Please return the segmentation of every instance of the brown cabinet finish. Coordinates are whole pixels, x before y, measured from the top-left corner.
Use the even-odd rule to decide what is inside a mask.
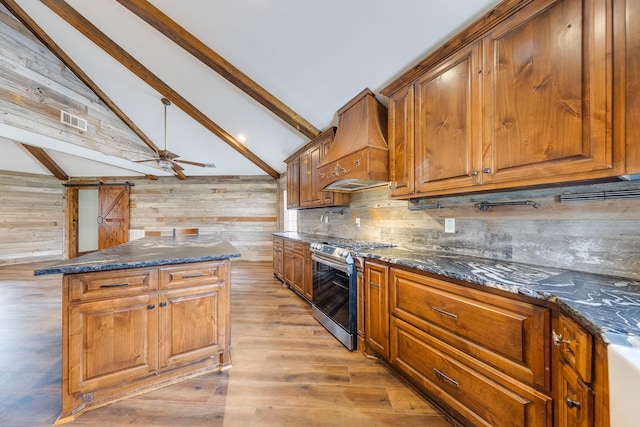
[[[524,2],[506,2],[474,24],[407,74],[415,77],[410,82],[405,75],[382,92],[391,88],[389,126],[393,185],[389,194],[395,198],[424,197],[608,178],[640,170],[640,152],[629,138],[633,131],[628,129],[626,146],[619,134],[631,117],[639,116],[636,98],[624,97],[624,92],[612,85],[612,58],[620,62],[615,72],[619,81],[625,81],[624,73],[637,76],[640,69],[634,62],[637,55],[611,55],[615,48],[620,52],[640,44],[640,36],[632,26],[624,24],[612,25],[615,14],[622,23],[624,6],[618,6],[612,11],[611,0],[535,0]],[[413,191],[403,180],[407,179],[406,164],[411,155],[401,152],[413,148],[415,174]],[[626,8],[632,19],[640,14],[631,4]],[[414,93],[413,109],[405,104]],[[620,106],[614,117],[613,100]],[[412,120],[403,116],[412,114]]]
[[[230,366],[229,346],[230,261],[224,260],[196,263],[188,263],[157,268],[138,268],[88,273],[68,274],[63,275],[63,351],[62,412],[59,423],[66,422],[86,410],[216,369],[222,369]]]
[[[543,390],[550,390],[550,346],[549,339],[551,324],[550,309],[492,294],[408,271],[392,268],[390,272],[390,307],[392,316],[403,320],[469,354],[516,379]]]
[[[414,85],[403,88],[391,96],[389,100],[388,119],[389,149],[390,191],[391,197],[410,195],[414,193],[415,168],[414,163]]]
[[[348,206],[350,202],[350,194],[322,191],[319,174],[317,168],[331,146],[335,133],[335,128],[331,127],[320,134],[301,149],[285,160],[287,164],[287,186],[288,208],[307,208],[341,206]],[[291,179],[289,174],[291,168]]]
[[[480,178],[482,141],[479,60],[479,50],[478,43],[474,43],[423,76],[415,84],[415,182],[417,194],[456,188],[465,188],[479,184]]]
[[[273,237],[273,265],[274,275],[280,280],[284,281],[284,268],[283,264],[284,258],[284,239],[277,237]]]
[[[296,209],[300,207],[300,158],[296,158],[287,163],[287,176],[286,180],[287,194],[287,209]]]
[[[387,359],[389,358],[389,293],[388,288],[389,266],[373,262],[367,261],[364,268],[364,297],[365,305],[364,309],[365,315],[365,342],[368,349]]]
[[[548,177],[560,181],[562,176],[598,171],[605,177],[613,168],[612,145],[607,129],[612,119],[606,106],[611,102],[610,72],[611,68],[608,41],[610,11],[605,0],[548,0],[535,2],[497,27],[483,38],[484,62],[485,120],[485,143],[483,167],[488,170],[483,176],[483,183],[526,180],[543,181]]]
[[[309,251],[309,245],[287,239],[284,239],[283,264],[283,277],[284,283],[305,299],[311,302],[312,296],[311,257]]]

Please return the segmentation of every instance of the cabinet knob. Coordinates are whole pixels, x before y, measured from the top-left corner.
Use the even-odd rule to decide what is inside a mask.
[[[578,401],[572,399],[568,396],[565,396],[565,402],[568,408],[569,407],[570,409],[577,408],[581,408],[581,403]]]
[[[476,176],[478,175],[478,171],[477,170],[473,170],[471,173],[471,176]]]
[[[155,309],[155,305],[154,304],[150,304],[149,306],[148,304],[148,309],[151,310]]]
[[[164,301],[160,303],[160,307],[165,307],[167,306],[167,302],[165,301]]]
[[[491,169],[489,168],[485,168],[484,170],[483,168],[483,173],[487,173],[485,174],[491,173]]]

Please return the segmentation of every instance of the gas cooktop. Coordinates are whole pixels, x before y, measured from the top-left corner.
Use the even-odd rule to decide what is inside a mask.
[[[356,250],[369,249],[391,247],[395,245],[386,243],[352,239],[334,238],[327,238],[322,240],[317,241],[312,244],[312,248],[317,248],[321,246],[327,246],[344,249],[351,250]]]

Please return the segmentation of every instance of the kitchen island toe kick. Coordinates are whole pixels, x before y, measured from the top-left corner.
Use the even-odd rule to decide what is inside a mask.
[[[56,425],[71,421],[86,411],[207,373],[222,371],[231,368],[230,347],[230,310],[231,258],[240,256],[231,244],[197,236],[179,239],[158,237],[145,238],[70,260],[35,272],[41,274],[62,273],[63,298],[62,306],[62,411]]]

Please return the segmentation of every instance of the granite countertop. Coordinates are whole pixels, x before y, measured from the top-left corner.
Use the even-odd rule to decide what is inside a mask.
[[[213,236],[199,236],[186,235],[175,237],[145,237],[75,258],[57,263],[35,271],[34,275],[79,273],[131,268],[216,260],[240,257],[240,254],[234,246]]]
[[[603,338],[606,342],[640,349],[640,282],[630,279],[491,259],[419,249],[396,247],[359,250],[354,255],[381,260],[393,264],[412,268],[439,275],[555,303],[590,332]],[[275,233],[274,235],[309,243],[319,240],[331,239],[331,237],[300,233]]]

